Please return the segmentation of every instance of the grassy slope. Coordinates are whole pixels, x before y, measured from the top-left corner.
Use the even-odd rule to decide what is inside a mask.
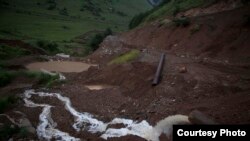
[[[182,11],[184,11],[192,8],[204,6],[207,6],[212,3],[216,1],[214,0],[171,0],[170,2],[164,5],[150,14],[146,17],[144,18],[144,22],[149,22],[154,20],[163,18],[165,16],[173,16],[173,14],[177,8],[179,12]]]
[[[1,18],[0,27],[0,38],[8,38],[12,37],[17,38],[41,39],[46,40],[58,41],[69,40],[88,31],[95,30],[103,30],[108,27],[110,27],[116,31],[122,31],[127,29],[128,23],[132,16],[139,12],[145,11],[150,8],[146,0],[126,1],[128,0],[114,0],[102,2],[98,0],[92,0],[96,7],[102,9],[101,16],[94,16],[91,12],[87,11],[80,11],[81,7],[85,3],[84,0],[56,0],[57,6],[54,10],[47,10],[48,6],[47,0],[5,0],[1,0],[0,13]],[[59,14],[59,10],[64,8],[64,6],[67,10],[70,16],[64,16]],[[121,16],[113,12],[111,12],[110,8],[120,11],[126,14],[128,16]],[[9,3],[9,5],[3,4],[3,1]],[[36,3],[40,3],[39,5]]]
[[[110,60],[109,65],[114,64],[120,64],[125,63],[131,61],[135,59],[139,56],[140,52],[139,50],[131,50],[131,51],[126,53],[122,55],[117,57],[118,58],[114,58],[111,62]]]

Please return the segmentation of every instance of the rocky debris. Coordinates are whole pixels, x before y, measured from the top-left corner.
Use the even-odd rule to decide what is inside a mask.
[[[0,114],[0,116],[6,117],[12,124],[17,125],[19,125],[14,121],[16,120],[12,118],[8,115],[6,114]],[[1,122],[1,124],[2,124],[2,123]]]
[[[179,72],[182,73],[186,73],[187,72],[187,68],[184,66],[183,66],[179,68]]]
[[[185,58],[185,55],[180,55],[181,58]]]
[[[62,80],[60,81],[65,80],[66,80],[66,78],[63,74],[59,73],[54,73],[44,69],[41,69],[42,72],[46,74],[48,74],[52,76],[59,75],[59,80]]]
[[[32,126],[31,122],[26,118],[23,118],[19,120],[19,122],[18,126],[21,128],[25,128],[29,133],[34,134],[36,133],[36,129]]]
[[[36,134],[36,130],[32,125],[29,119],[26,118],[26,115],[18,111],[13,112],[19,114],[23,117],[19,118],[15,119],[16,118],[11,118],[9,115],[5,114],[0,114],[0,116],[3,116],[7,118],[12,124],[13,128],[15,127],[13,126],[18,126],[20,128],[25,128],[28,132],[28,133],[32,134]]]
[[[56,56],[64,58],[70,58],[70,55],[67,55],[63,53],[60,53],[56,54]]]
[[[189,118],[188,118],[191,123],[196,124],[210,124],[208,125],[213,124],[217,124],[216,122],[209,117],[204,114],[201,112],[197,110],[195,110],[189,114]]]
[[[121,112],[121,113],[125,113],[126,111],[124,108]]]

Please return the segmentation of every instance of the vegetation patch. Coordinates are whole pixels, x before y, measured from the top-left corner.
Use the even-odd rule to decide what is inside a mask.
[[[93,3],[93,1],[89,0],[85,0],[84,3],[81,8],[80,11],[89,11],[92,15],[97,16],[101,16],[102,9],[99,7],[98,6],[98,5]]]
[[[15,77],[13,74],[13,73],[7,71],[1,70],[0,71],[0,87],[3,87],[9,84]]]
[[[4,45],[0,45],[0,60],[4,60],[11,59],[18,57],[19,57],[31,54],[32,53],[27,50],[20,48],[16,47],[12,47]]]
[[[140,13],[134,16],[131,20],[129,24],[129,29],[132,29],[136,27],[142,23],[145,19],[147,17],[151,14],[160,9],[166,4],[171,1],[169,0],[164,0],[160,5],[155,7],[152,9],[145,12]]]
[[[5,62],[1,61],[0,62],[0,71],[8,67],[8,66]]]
[[[3,87],[7,85],[12,82],[12,80],[16,78],[17,77],[23,76],[24,77],[31,78],[37,80],[38,84],[46,87],[50,87],[54,84],[58,82],[59,78],[59,75],[51,75],[41,72],[25,71],[14,71],[0,70],[0,87]]]
[[[190,30],[190,34],[192,35],[199,31],[201,27],[201,25],[199,24],[195,24]]]
[[[6,109],[12,106],[17,102],[18,98],[14,96],[7,96],[9,97],[4,97],[0,99],[0,114],[4,112]]]
[[[47,9],[49,10],[53,10],[56,9],[57,5],[56,1],[54,0],[47,0],[47,4],[49,5]]]
[[[60,11],[59,9],[59,14],[64,16],[68,16],[69,15],[68,11],[66,7],[62,8]]]
[[[25,72],[19,72],[19,75],[29,77],[27,78],[32,78],[38,81],[38,84],[46,87],[50,87],[57,82],[58,82],[59,78],[59,75],[50,75],[45,73],[39,72],[27,71],[23,71]]]
[[[132,50],[114,59],[108,63],[109,65],[114,64],[120,64],[125,63],[131,61],[135,59],[139,56],[140,52],[139,50]]]
[[[45,50],[50,54],[55,54],[59,52],[58,44],[55,42],[40,40],[39,39],[36,43],[37,46]]]
[[[186,17],[180,17],[182,18],[177,18],[173,20],[173,21],[177,27],[182,26],[180,27],[185,27],[189,25],[190,25],[190,19]]]
[[[20,138],[24,138],[28,136],[28,130],[24,127],[19,127],[15,125],[5,124],[0,128],[0,139],[3,140],[7,140],[15,135],[16,136]]]
[[[163,17],[168,16],[174,17],[180,12],[184,11],[197,7],[206,7],[219,1],[213,0],[165,0],[163,3],[156,7],[151,10],[147,11],[148,12],[141,13],[137,15],[130,21],[129,28],[134,28],[144,22],[149,22],[153,21],[157,19],[162,19]]]
[[[139,23],[143,23],[142,22],[146,16],[147,16],[152,12],[150,11],[146,11],[148,12],[144,12],[137,15],[132,18],[129,24],[129,29],[132,29],[138,26],[139,25],[141,24]]]
[[[110,28],[108,28],[104,31],[106,32],[101,33],[97,33],[91,40],[89,44],[89,46],[90,46],[92,51],[96,50],[99,46],[99,45],[107,36],[112,35],[113,32],[112,31]]]

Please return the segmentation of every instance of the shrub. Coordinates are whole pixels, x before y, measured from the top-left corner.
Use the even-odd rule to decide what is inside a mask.
[[[41,86],[49,87],[53,84],[59,80],[59,75],[51,75],[41,72],[25,71],[15,71],[11,72],[3,70],[0,70],[0,87],[2,87],[7,85],[15,78],[19,76],[23,76],[25,77],[34,79],[38,81],[38,85],[43,85]]]
[[[25,49],[17,47],[13,47],[2,45],[0,45],[0,59],[3,60],[12,59],[16,57],[19,57],[31,54],[31,52]]]
[[[150,12],[143,12],[145,13],[141,13],[133,17],[129,24],[129,29],[132,29],[138,26],[139,24],[140,26],[140,24],[143,20],[149,13]]]
[[[147,16],[156,11],[165,5],[165,4],[170,2],[170,0],[163,0],[161,4],[157,6],[152,9],[145,12],[139,13],[139,14],[134,16],[131,20],[129,24],[129,29],[132,29],[140,25],[144,20]]]
[[[92,38],[90,45],[94,51],[95,50],[96,50],[101,42],[103,41],[104,37],[102,34],[97,34],[93,37],[95,38]]]
[[[37,46],[47,51],[51,54],[55,54],[55,53],[59,52],[58,45],[57,43],[48,41],[39,40],[36,42]]]
[[[53,4],[57,2],[54,0],[47,0],[47,3]]]
[[[60,16],[61,15],[68,16],[69,15],[67,10],[68,9],[64,7],[64,8],[59,11]]]
[[[179,5],[175,5],[173,11],[173,16],[175,16],[180,12],[180,8]]]
[[[174,19],[173,21],[177,27],[182,26],[182,27],[186,27],[186,26],[190,25],[190,19],[186,17],[182,17],[180,18]]]
[[[0,71],[1,71],[7,67],[7,64],[4,62],[0,61]]]
[[[107,28],[104,33],[103,35],[106,37],[106,36],[111,35],[113,34],[112,30],[109,28]]]
[[[58,44],[54,42],[49,42],[51,43],[48,43],[46,47],[44,48],[50,52],[54,53],[58,51],[59,49],[58,48]]]
[[[7,85],[12,81],[14,77],[12,73],[6,71],[0,70],[0,87],[2,87]]]
[[[195,26],[191,28],[190,33],[191,35],[199,31],[201,26],[202,25],[196,24],[195,25]]]
[[[54,10],[56,8],[56,4],[50,4],[47,9],[48,10]]]
[[[42,40],[40,40],[36,42],[37,46],[43,48],[45,46],[46,42]]]
[[[38,84],[45,85],[46,87],[50,87],[52,84],[53,83],[59,79],[59,75],[54,75],[54,76],[47,74],[43,73],[40,73],[37,77],[38,81],[39,79]]]
[[[107,28],[103,33],[99,33],[94,36],[91,40],[89,44],[93,51],[97,49],[98,48],[100,43],[109,35],[112,35],[113,33],[111,29],[109,28]]]
[[[42,85],[46,87],[49,87],[58,80],[59,80],[59,75],[51,75],[41,72],[25,71],[24,72],[20,72],[19,75],[21,75],[25,76],[29,78],[32,78],[37,80],[39,85]]]
[[[27,128],[23,127],[19,127],[15,125],[15,126],[8,124],[5,123],[2,127],[1,125],[0,132],[0,139],[3,140],[7,140],[15,135],[17,135],[17,137],[22,138],[27,137],[28,133],[28,132]]]
[[[124,17],[128,15],[123,12],[119,11],[115,12],[117,13],[117,15]]]
[[[14,96],[7,96],[9,97],[4,97],[0,99],[0,115],[2,113],[9,107],[17,102],[18,98]]]
[[[62,28],[67,30],[70,29],[68,26],[63,25]]]
[[[94,4],[92,0],[85,0],[83,5],[81,7],[80,11],[85,11],[85,10],[90,12],[92,15],[97,16],[101,16],[102,9],[100,7],[99,8],[97,4]]]

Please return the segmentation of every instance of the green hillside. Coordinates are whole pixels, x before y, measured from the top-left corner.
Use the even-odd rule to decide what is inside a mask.
[[[206,7],[219,1],[220,0],[164,0],[162,4],[147,11],[136,15],[133,19],[130,24],[130,28],[133,28],[143,23],[147,23],[156,20],[160,20],[164,18],[165,17],[175,17],[179,12],[184,11],[197,7]]]
[[[178,12],[185,11],[189,9],[191,9],[197,7],[205,7],[210,5],[211,4],[216,2],[216,0],[167,0],[165,1],[169,1],[165,3],[167,4],[162,5],[158,8],[157,8],[144,19],[146,21],[150,21],[161,18],[161,17],[166,16],[175,16]]]
[[[102,2],[99,0],[0,0],[0,15],[1,19],[0,26],[0,38],[9,38],[29,40],[44,40],[60,42],[64,41],[68,41],[75,37],[83,34],[89,31],[98,30],[104,31],[108,26],[114,31],[122,31],[127,30],[128,24],[131,18],[136,14],[142,12],[151,8],[146,0],[126,1],[128,0],[102,0]]]

